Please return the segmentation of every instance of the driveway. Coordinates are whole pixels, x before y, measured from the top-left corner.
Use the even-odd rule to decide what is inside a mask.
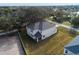
[[[24,54],[24,52],[21,45],[18,35],[9,35],[7,36],[1,36],[0,39],[0,55],[20,55]]]

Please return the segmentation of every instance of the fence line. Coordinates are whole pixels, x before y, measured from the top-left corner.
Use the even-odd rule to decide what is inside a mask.
[[[0,33],[0,36],[10,34],[17,32],[19,30],[16,30],[18,29],[14,30],[6,32]]]
[[[18,34],[21,42],[24,50],[25,52],[25,54],[29,53],[27,52],[25,46],[23,42],[20,34],[18,30]]]

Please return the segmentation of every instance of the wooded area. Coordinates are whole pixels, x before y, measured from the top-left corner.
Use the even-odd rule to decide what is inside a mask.
[[[55,8],[52,6],[53,7],[48,6],[44,7],[45,6],[41,7],[23,7],[25,8],[19,7],[14,8],[8,7],[1,7],[0,10],[0,30],[8,31],[11,30],[18,28],[17,29],[21,27],[22,27],[23,24],[26,23],[28,24],[31,23],[43,20],[46,18],[49,20],[55,21],[61,23],[67,21],[73,25],[74,26],[79,27],[79,14],[78,16],[75,12],[75,16],[72,12],[72,11],[69,10],[69,12],[67,9],[61,8],[57,8],[59,7]]]

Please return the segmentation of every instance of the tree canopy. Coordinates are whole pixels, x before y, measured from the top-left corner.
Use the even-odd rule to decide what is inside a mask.
[[[71,21],[71,22],[74,27],[79,27],[79,17],[75,18]]]
[[[25,12],[27,13],[25,15],[28,21],[31,22],[35,22],[41,20],[42,20],[47,17],[49,16],[49,14],[46,9],[42,8],[39,8],[31,7],[27,9],[26,10]]]
[[[31,7],[27,8],[18,8],[14,9],[8,8],[0,8],[0,29],[8,29],[8,30],[12,28],[17,28],[21,26],[22,24],[27,22],[30,23],[42,20],[47,17],[49,16],[49,11],[48,13],[47,9],[43,8],[34,7]]]

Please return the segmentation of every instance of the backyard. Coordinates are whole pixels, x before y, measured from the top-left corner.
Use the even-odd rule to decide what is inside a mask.
[[[74,34],[65,28],[63,27],[58,27],[58,32],[50,37],[38,43],[37,43],[25,33],[26,30],[25,29],[21,29],[20,33],[22,38],[23,43],[25,47],[26,52],[27,54],[36,55],[42,55],[40,54],[45,55],[50,55],[48,54],[53,55],[51,54],[56,55],[62,55],[64,50],[64,46],[74,38],[78,33],[76,33]]]

